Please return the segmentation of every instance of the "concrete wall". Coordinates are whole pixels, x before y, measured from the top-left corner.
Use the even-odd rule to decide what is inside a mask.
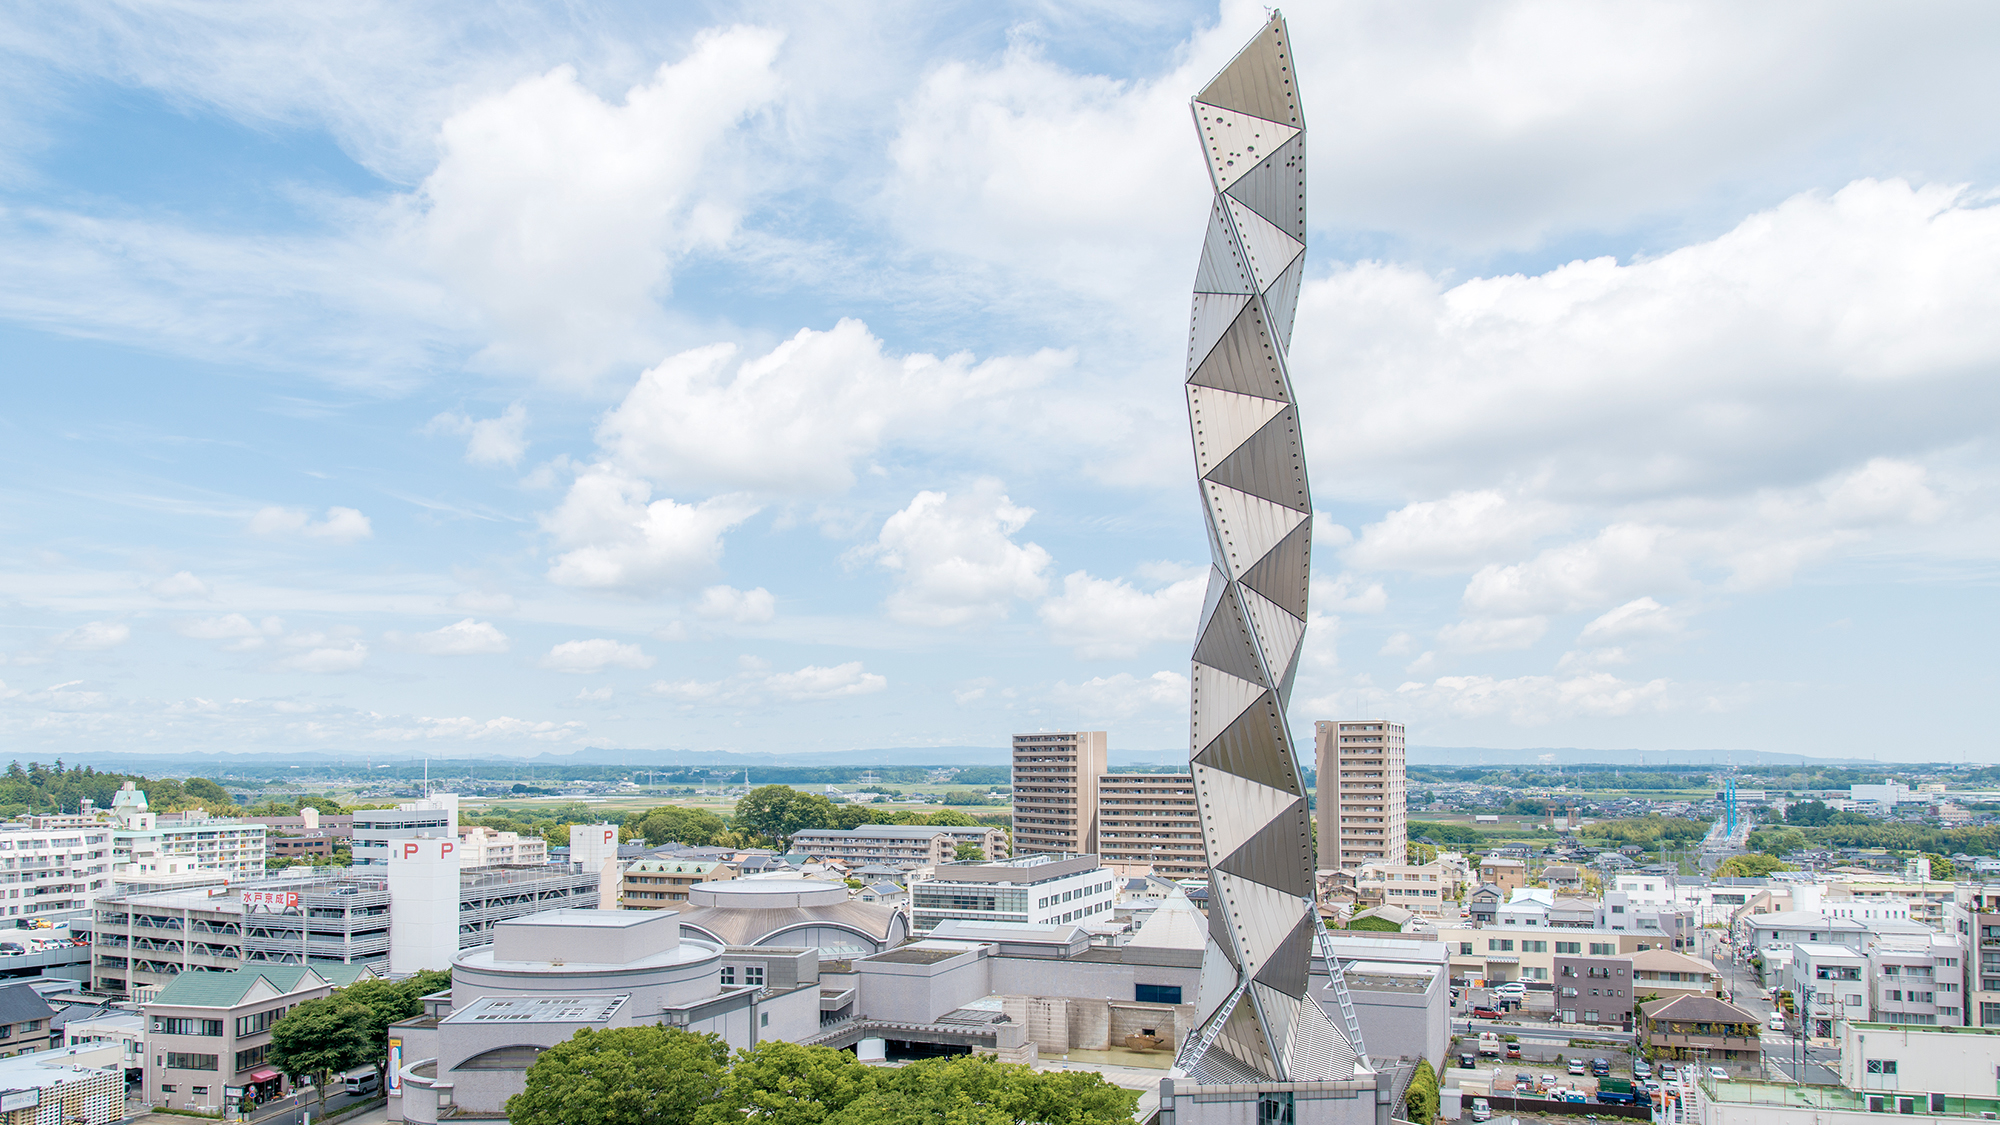
[[[1426,1058],[1441,1072],[1449,1038],[1449,1001],[1444,975],[1440,970],[1423,993],[1374,991],[1350,987],[1350,994],[1371,1059]],[[1339,1026],[1343,1019],[1326,974],[1314,974],[1307,980],[1310,994]]]
[[[1175,966],[1042,958],[998,957],[993,959],[993,991],[1005,995],[1046,995],[1128,1002],[1135,1000],[1135,983],[1182,987],[1183,1001],[1194,1002],[1200,979],[1200,966]]]
[[[923,964],[865,959],[853,962],[859,976],[859,1012],[871,1018],[896,1022],[928,1023],[947,1012],[993,993],[991,961],[982,950],[974,949],[942,962]]]
[[[1386,1102],[1394,1093],[1387,1087],[1389,1074],[1345,1082],[1198,1086],[1193,1079],[1163,1079],[1158,1125],[1259,1125],[1258,1108],[1261,1096],[1267,1092],[1289,1092],[1294,1100],[1294,1121],[1299,1125],[1376,1125],[1378,1097]],[[1389,1110],[1401,1107],[1384,1106],[1382,1116],[1385,1121]]]

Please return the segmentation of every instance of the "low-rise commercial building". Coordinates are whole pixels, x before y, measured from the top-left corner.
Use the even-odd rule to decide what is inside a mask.
[[[1631,1027],[1638,989],[1633,978],[1632,955],[1600,954],[1594,955],[1578,952],[1558,953],[1554,959],[1555,1013],[1560,1022]]]
[[[1657,949],[1630,954],[1634,993],[1642,996],[1656,994],[1664,999],[1684,995],[1716,996],[1719,985],[1719,979],[1715,964],[1704,959],[1666,949]]]
[[[677,908],[687,903],[689,889],[699,884],[722,882],[734,879],[737,873],[732,865],[716,860],[639,859],[628,864],[622,873],[618,900],[620,908],[643,910]]]
[[[314,859],[331,859],[334,853],[336,842],[332,834],[327,831],[295,835],[267,835],[265,841],[268,858],[307,861]]]
[[[1646,935],[1594,930],[1553,930],[1536,927],[1513,928],[1452,926],[1439,928],[1435,937],[1447,945],[1453,978],[1463,980],[1483,980],[1490,984],[1516,980],[1547,983],[1554,979],[1556,956],[1614,957],[1637,952],[1656,943]]]
[[[1108,922],[1114,909],[1118,879],[1092,855],[1070,856],[1035,854],[1001,864],[939,866],[932,878],[911,884],[912,924],[916,933],[927,933],[939,922],[948,919],[1023,923],[1028,924]]]
[[[285,1013],[302,1002],[330,995],[334,988],[369,974],[362,965],[311,968],[273,965],[253,969],[184,973],[165,985],[143,1008],[148,1033],[145,1096],[151,1104],[210,1112],[242,1108],[244,1103],[259,1104],[288,1092],[286,1078],[269,1060],[271,1028]],[[225,1091],[239,1091],[233,1104]]]

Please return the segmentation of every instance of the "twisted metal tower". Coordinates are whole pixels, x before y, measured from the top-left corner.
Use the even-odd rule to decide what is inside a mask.
[[[1197,1003],[1198,1024],[1183,1046],[1176,1066],[1201,1083],[1350,1079],[1365,1058],[1343,987],[1337,989],[1345,1030],[1308,994],[1307,980],[1319,923],[1313,900],[1314,857],[1305,792],[1285,717],[1307,617],[1311,505],[1295,401],[1286,362],[1303,267],[1306,232],[1305,130],[1286,25],[1276,12],[1262,30],[1193,100],[1193,114],[1215,192],[1194,289],[1186,383],[1195,458],[1213,561],[1192,664],[1191,762],[1211,875],[1208,936]]]

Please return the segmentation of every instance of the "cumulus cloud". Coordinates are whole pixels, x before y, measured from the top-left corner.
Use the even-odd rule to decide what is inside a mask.
[[[509,649],[509,638],[492,624],[467,618],[436,630],[414,634],[390,633],[386,635],[391,643],[417,653],[448,656],[506,653]]]
[[[738,623],[763,623],[771,621],[775,615],[775,599],[769,591],[761,587],[746,591],[725,585],[707,587],[693,608],[698,615],[713,620],[726,620]]]
[[[580,472],[559,507],[542,518],[542,526],[565,551],[554,560],[548,571],[551,581],[568,586],[646,591],[689,584],[715,569],[723,549],[722,534],[755,514],[761,506],[741,495],[727,495],[687,504],[664,498],[653,501],[651,485],[609,465],[599,463]]]
[[[282,658],[274,666],[282,671],[318,674],[335,674],[356,671],[364,665],[369,651],[367,645],[360,640],[330,641],[319,634],[308,634],[295,639],[305,650]]]
[[[1667,680],[1627,681],[1605,672],[1592,672],[1561,679],[1550,676],[1526,676],[1502,679],[1489,676],[1442,677],[1430,683],[1408,683],[1400,686],[1393,696],[1400,704],[1438,715],[1464,719],[1501,718],[1518,725],[1538,725],[1562,719],[1581,717],[1624,717],[1635,713],[1664,711],[1673,705],[1673,685]]]
[[[1065,576],[1061,593],[1044,600],[1038,612],[1056,643],[1073,648],[1078,656],[1087,659],[1131,657],[1151,644],[1169,642],[1191,646],[1207,583],[1206,569],[1147,593],[1121,578],[1107,580],[1095,578],[1081,570]]]
[[[517,465],[526,451],[525,429],[527,417],[525,405],[518,402],[509,405],[497,418],[475,419],[462,413],[448,412],[437,414],[426,427],[426,433],[446,433],[465,436],[467,440],[465,460],[471,464],[488,466]]]
[[[639,646],[602,638],[564,642],[556,645],[541,660],[541,667],[560,672],[581,674],[596,673],[611,668],[644,669],[652,666],[654,658],[646,654]]]
[[[1469,620],[1446,626],[1439,631],[1438,638],[1442,646],[1453,651],[1470,653],[1528,648],[1537,642],[1547,631],[1550,622],[1544,616],[1514,618]]]
[[[635,361],[658,332],[658,297],[678,259],[693,250],[718,246],[733,233],[739,220],[724,179],[715,177],[708,158],[743,116],[771,102],[781,87],[773,66],[781,37],[770,30],[737,26],[700,33],[686,57],[666,64],[615,102],[597,96],[565,65],[465,106],[439,128],[439,160],[409,205],[407,241],[426,264],[477,310],[489,341],[479,359],[487,365],[586,382],[615,363]]]
[[[1024,391],[1069,366],[1071,355],[1047,350],[1025,357],[1001,357],[974,364],[972,356],[890,355],[861,322],[843,318],[831,331],[802,330],[766,354],[746,359],[730,344],[717,344],[682,352],[646,371],[599,427],[597,437],[606,457],[634,475],[687,487],[812,496],[843,491],[854,483],[855,464],[891,440],[934,445],[941,431],[963,436],[962,420],[952,415],[968,403]]]
[[[55,639],[56,647],[72,651],[104,651],[124,645],[130,638],[131,632],[129,626],[116,622],[95,621],[87,623],[59,634]]]
[[[225,640],[234,642],[226,647],[233,651],[247,651],[263,647],[269,639],[278,637],[283,632],[283,621],[276,617],[265,617],[260,623],[253,623],[242,614],[232,613],[210,618],[196,618],[179,621],[172,627],[182,636],[199,640]]]
[[[1686,588],[1691,584],[1684,561],[1661,547],[1668,533],[1661,527],[1616,523],[1591,539],[1545,550],[1528,562],[1510,566],[1490,565],[1474,574],[1462,597],[1467,610],[1486,614],[1519,616],[1580,611],[1628,598],[1649,588]]]
[[[171,575],[160,578],[146,584],[145,589],[164,600],[209,600],[212,596],[212,591],[207,583],[189,571],[183,570]]]
[[[1156,713],[1185,711],[1189,705],[1190,682],[1186,676],[1172,671],[1159,671],[1143,679],[1127,672],[1107,677],[1096,677],[1077,684],[1058,682],[1048,691],[1051,703],[1079,717],[1079,725]]]
[[[886,689],[888,681],[883,675],[864,672],[861,662],[849,662],[831,667],[807,666],[794,672],[773,674],[764,681],[766,689],[783,698],[794,700],[821,700],[874,693]]]
[[[1310,602],[1315,611],[1327,610],[1339,613],[1370,614],[1383,612],[1387,607],[1388,597],[1385,587],[1379,582],[1367,582],[1351,574],[1343,573],[1333,578],[1312,578],[1310,586]]]
[[[998,480],[984,479],[954,494],[924,491],[885,522],[875,546],[866,552],[899,577],[897,587],[885,604],[892,619],[925,626],[952,626],[1003,618],[1016,599],[1035,599],[1045,592],[1051,556],[1035,543],[1017,544],[1010,538],[1024,527],[1034,510],[1012,504]]]
[[[1640,638],[1660,638],[1678,634],[1683,628],[1683,614],[1662,604],[1650,597],[1640,597],[1602,614],[1585,626],[1578,638],[1580,643],[1600,645]]]
[[[373,537],[372,524],[368,518],[356,509],[338,506],[328,508],[324,519],[316,521],[303,509],[271,506],[260,509],[250,519],[246,529],[253,534],[269,536],[296,535],[338,543],[349,543]]]
[[[1557,507],[1543,503],[1512,501],[1495,490],[1454,493],[1441,500],[1416,502],[1388,514],[1382,521],[1364,526],[1360,539],[1346,550],[1348,563],[1367,570],[1403,570],[1423,572],[1455,572],[1514,555],[1544,534],[1561,528],[1570,518]]]

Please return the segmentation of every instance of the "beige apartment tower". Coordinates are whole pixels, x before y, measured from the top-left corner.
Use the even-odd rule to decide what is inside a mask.
[[[1355,869],[1368,862],[1406,863],[1407,823],[1405,766],[1405,730],[1402,724],[1378,720],[1320,721],[1315,724],[1317,756],[1318,865],[1321,870]]]
[[[1207,878],[1208,870],[1192,774],[1110,773],[1099,778],[1099,858],[1105,865],[1149,865],[1155,875],[1169,879]]]
[[[1098,849],[1099,779],[1108,769],[1107,731],[1088,732],[1044,732],[1014,735],[1012,744],[1013,854],[1019,856],[1041,853],[1096,854]]]

